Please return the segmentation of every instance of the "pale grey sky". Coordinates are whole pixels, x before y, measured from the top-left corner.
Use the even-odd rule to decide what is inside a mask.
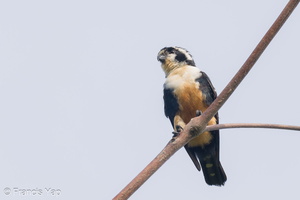
[[[240,67],[286,4],[288,0],[216,1],[193,0],[153,1],[76,1],[58,0],[51,1],[0,1],[0,132],[1,136],[0,145],[0,199],[45,199],[49,200],[60,199],[111,199],[158,154],[171,137],[172,128],[163,111],[162,86],[164,82],[164,74],[156,57],[159,50],[166,46],[180,46],[189,50],[193,56],[197,66],[208,74],[219,93]],[[175,200],[188,199],[248,199],[299,199],[300,159],[300,133],[281,130],[237,129],[221,131],[221,161],[228,178],[224,187],[211,187],[206,185],[202,174],[197,171],[183,148],[176,154],[130,198],[136,200],[171,199]],[[299,91],[300,11],[298,7],[267,49],[253,69],[230,99],[219,112],[221,123],[246,122],[275,123],[300,125]],[[42,192],[33,195],[34,190]],[[23,194],[24,188],[30,192]]]

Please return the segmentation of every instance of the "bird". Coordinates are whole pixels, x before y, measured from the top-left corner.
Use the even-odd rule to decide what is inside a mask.
[[[164,112],[166,116],[170,121],[173,127],[175,133],[179,134],[184,128],[187,123],[194,117],[198,116],[206,110],[216,98],[217,94],[207,74],[197,68],[191,54],[186,49],[174,46],[176,47],[165,47],[160,50],[157,57],[165,74],[166,80],[163,86]],[[185,146],[187,152],[199,172],[202,169],[206,183],[210,185],[220,186],[224,185],[227,179],[226,175],[220,162],[219,151],[219,145],[220,141],[219,136],[219,130],[207,131],[189,141]],[[218,113],[208,122],[208,125],[214,125],[219,123],[219,118]]]

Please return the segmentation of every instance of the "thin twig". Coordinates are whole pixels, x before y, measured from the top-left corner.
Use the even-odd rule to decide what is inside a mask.
[[[127,199],[154,173],[179,149],[187,143],[194,137],[195,137],[204,131],[208,122],[218,111],[230,96],[237,87],[253,66],[268,45],[271,41],[298,4],[300,0],[290,0],[279,16],[271,27],[254,50],[241,68],[212,104],[210,106],[200,117],[194,118],[186,125],[184,129],[181,133],[176,139],[172,139],[163,150],[159,153],[157,157],[152,160],[146,167],[146,168],[139,173],[121,192],[114,197],[114,200],[123,200]]]
[[[219,124],[207,126],[204,131],[204,132],[208,131],[212,131],[216,130],[234,128],[260,128],[277,129],[282,129],[289,130],[300,131],[300,126],[287,125],[277,124],[271,124],[253,123],[229,123],[227,124]]]

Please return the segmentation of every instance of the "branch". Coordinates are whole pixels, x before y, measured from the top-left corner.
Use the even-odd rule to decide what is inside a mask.
[[[280,129],[291,130],[300,131],[300,126],[285,125],[277,124],[270,124],[252,123],[229,123],[227,124],[219,124],[207,126],[204,131],[204,132],[208,131],[212,131],[216,130],[234,128],[263,128],[276,129]]]
[[[248,73],[263,52],[279,30],[298,4],[300,0],[290,0],[279,16],[271,27],[251,54],[244,64],[233,78],[220,94],[204,113],[200,116],[191,120],[184,128],[184,129],[177,138],[171,140],[163,150],[159,153],[157,157],[152,160],[146,167],[146,168],[139,173],[120,193],[115,196],[113,200],[123,200],[127,199],[153,174],[178,150],[191,140],[194,137],[202,133],[210,119],[214,116],[226,101]]]

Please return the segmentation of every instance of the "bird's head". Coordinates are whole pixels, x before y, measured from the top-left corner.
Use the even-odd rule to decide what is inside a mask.
[[[186,49],[179,47],[166,47],[162,49],[161,49],[158,54],[157,59],[161,62],[162,66],[163,69],[167,76],[172,70],[173,70],[180,67],[187,66],[185,65],[195,66],[194,60],[193,59],[191,55]]]

